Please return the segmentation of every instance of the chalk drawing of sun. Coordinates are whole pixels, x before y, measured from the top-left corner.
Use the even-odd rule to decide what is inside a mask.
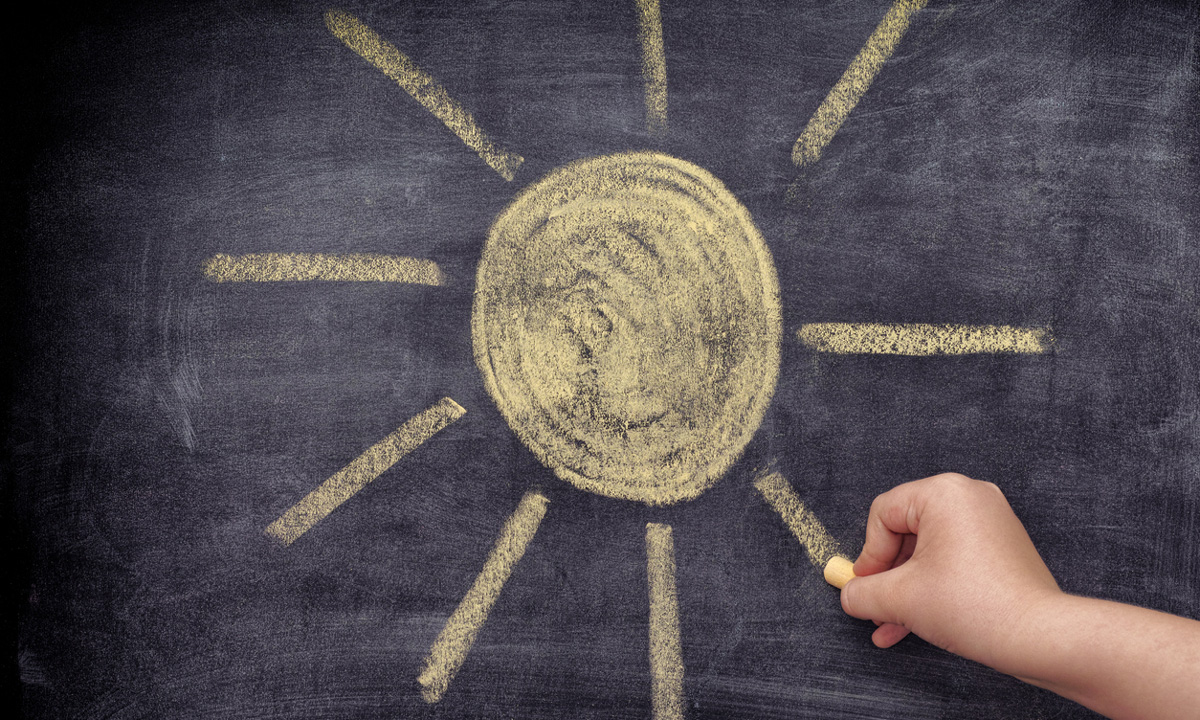
[[[784,338],[778,280],[769,247],[746,208],[714,175],[690,162],[658,152],[628,151],[571,162],[526,185],[494,221],[479,259],[471,320],[474,359],[489,394],[513,432],[557,477],[581,489],[612,498],[661,506],[693,500],[722,478],[758,430],[775,389]],[[818,352],[920,355],[1047,352],[1053,342],[1046,328],[920,324],[824,323],[803,324],[788,337]],[[550,502],[541,492],[529,491],[507,521],[476,580],[437,636],[418,679],[426,702],[436,703],[445,695],[508,578],[536,533]],[[524,158],[495,145],[466,109],[409,58],[353,15],[332,8],[323,19],[333,36],[404,89],[507,181],[513,181]],[[327,255],[280,252],[233,256],[219,253],[206,261],[203,274],[213,282],[360,281],[442,285],[442,270],[433,261],[386,255]],[[442,398],[331,476],[266,528],[266,534],[288,546],[415,448],[467,412],[451,398]],[[651,522],[646,527],[651,702],[655,718],[683,717],[683,676],[672,528]],[[815,162],[892,52],[926,0],[897,0],[794,143],[793,162],[801,167]],[[659,0],[637,0],[648,133],[668,133],[667,78]],[[753,485],[786,522],[818,568],[840,549],[780,473],[762,472]]]

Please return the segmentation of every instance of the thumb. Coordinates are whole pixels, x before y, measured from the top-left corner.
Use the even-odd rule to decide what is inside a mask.
[[[855,577],[846,584],[841,593],[841,603],[844,611],[853,617],[872,620],[881,623],[903,624],[902,618],[904,614],[903,581],[907,569],[903,566],[875,574]]]

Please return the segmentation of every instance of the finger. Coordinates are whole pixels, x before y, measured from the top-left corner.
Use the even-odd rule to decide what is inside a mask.
[[[924,504],[924,480],[902,484],[876,497],[870,509],[863,549],[854,566],[854,573],[859,576],[871,575],[891,568],[895,565],[903,545],[905,535],[916,534],[919,523],[920,511]]]
[[[867,576],[892,568],[902,546],[902,536],[892,531],[882,522],[880,506],[883,496],[881,494],[872,504],[868,519],[863,548],[853,566],[855,576]]]
[[[878,621],[882,623],[902,623],[903,608],[902,581],[907,571],[902,567],[887,572],[851,579],[841,591],[841,603],[844,611],[853,617]]]
[[[893,567],[897,567],[909,560],[912,556],[917,543],[917,536],[913,534],[903,535],[902,545]]]
[[[887,648],[891,647],[908,635],[910,631],[902,625],[891,623],[885,623],[878,627],[872,634],[872,640],[875,645],[880,648]]]

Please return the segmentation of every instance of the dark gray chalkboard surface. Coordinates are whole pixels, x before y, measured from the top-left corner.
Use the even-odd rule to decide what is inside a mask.
[[[683,713],[692,718],[1085,718],[1088,711],[910,638],[886,652],[869,645],[870,624],[851,619],[755,481],[778,477],[846,552],[857,551],[871,498],[897,483],[952,469],[1001,486],[1065,590],[1200,616],[1200,89],[1196,2],[915,2],[906,29],[888,19],[889,1],[675,2],[529,0],[473,3],[143,2],[40,8],[10,28],[14,92],[5,173],[15,191],[5,250],[11,371],[4,459],[21,709],[26,718],[643,718],[666,711],[651,702],[674,666],[651,664],[651,582],[661,611],[675,582]],[[570,343],[522,315],[523,302],[569,283],[542,266],[544,249],[593,269],[626,304],[621,310],[560,292]],[[489,609],[456,674],[427,668],[427,657],[461,603]],[[655,223],[698,234],[741,232],[736,258],[720,243],[667,251]],[[596,369],[598,345],[635,326],[634,364]],[[565,213],[598,233],[572,246],[539,234]],[[555,176],[588,192],[544,213]],[[684,186],[704,209],[659,211],[658,200]],[[881,345],[846,347],[855,327],[900,333]],[[566,177],[585,158],[603,158],[604,184]],[[494,223],[540,244],[538,253],[488,238]],[[584,412],[609,445],[571,435]],[[577,387],[540,373],[580,362]],[[655,464],[695,476],[692,486],[645,472]],[[679,356],[686,350],[713,361],[707,380]],[[566,435],[540,436],[556,412],[566,413]],[[621,448],[657,450],[668,449],[637,466]],[[519,197],[533,199],[507,226],[498,220]],[[621,252],[613,228],[645,237]],[[637,265],[643,251],[679,278]],[[902,354],[932,336],[934,354]],[[472,328],[473,301],[492,313]],[[508,271],[525,294],[504,296]],[[287,515],[310,491],[329,491]]]

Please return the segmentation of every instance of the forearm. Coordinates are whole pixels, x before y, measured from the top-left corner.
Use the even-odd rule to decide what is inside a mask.
[[[1014,637],[1013,650],[998,669],[1055,692],[1116,720],[1151,718],[1168,720],[1195,718],[1200,710],[1200,622],[1130,605],[1063,594],[1032,608]]]
[[[857,576],[842,589],[842,604],[847,614],[879,623],[872,639],[881,647],[889,647],[910,631],[943,648],[1055,692],[1117,720],[1179,720],[1200,718],[1200,622],[1151,610],[1063,594],[998,486],[950,473],[901,485],[875,498],[870,511],[863,551],[854,565]]]

